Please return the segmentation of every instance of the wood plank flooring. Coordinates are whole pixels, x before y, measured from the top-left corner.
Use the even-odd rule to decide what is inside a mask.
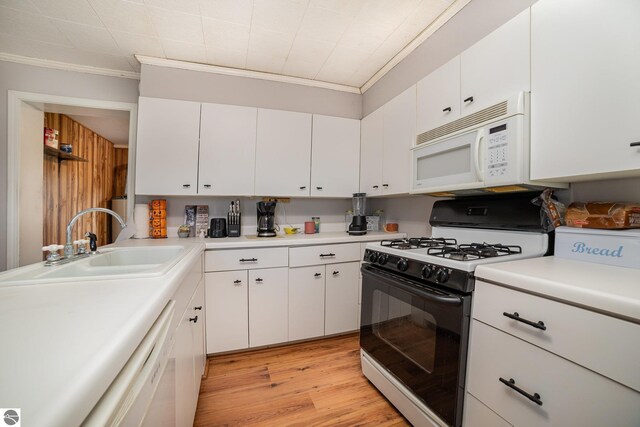
[[[361,373],[358,334],[344,336],[297,344],[284,347],[213,357],[208,359],[209,375],[202,383],[194,425],[198,427],[211,426],[345,426],[411,426]]]

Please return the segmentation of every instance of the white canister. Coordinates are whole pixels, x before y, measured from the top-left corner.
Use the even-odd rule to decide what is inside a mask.
[[[640,269],[640,230],[611,230],[563,227],[556,228],[554,255],[557,257],[617,266]]]
[[[136,204],[134,208],[134,217],[135,229],[136,231],[133,238],[149,238],[149,207],[146,203],[144,204]]]

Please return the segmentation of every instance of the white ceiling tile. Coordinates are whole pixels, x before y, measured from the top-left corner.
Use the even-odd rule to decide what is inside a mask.
[[[149,6],[157,7],[172,11],[186,13],[196,15],[200,15],[200,10],[199,5],[197,0],[144,0],[144,3]]]
[[[214,65],[242,69],[246,68],[246,64],[247,50],[238,50],[216,49],[213,53],[207,48],[207,59],[209,63]]]
[[[70,41],[58,29],[51,19],[41,15],[29,13],[4,7],[0,7],[0,32],[14,36],[20,37],[43,42],[71,46]]]
[[[170,40],[162,40],[162,45],[167,59],[171,59],[191,62],[206,63],[206,50],[204,45],[193,44]]]
[[[454,0],[422,0],[415,13],[408,17],[403,24],[404,31],[418,34],[428,27],[434,20],[452,4]]]
[[[257,29],[274,32],[291,34],[295,34],[300,26],[307,7],[306,2],[300,3],[293,0],[255,0],[253,9],[252,24],[252,30]]]
[[[122,54],[118,46],[107,29],[98,27],[74,23],[66,21],[54,20],[61,32],[70,40],[74,47],[85,50],[115,55]]]
[[[288,56],[289,59],[294,59],[298,61],[303,61],[320,65],[325,62],[336,46],[337,43],[305,38],[298,36],[294,41]]]
[[[39,13],[39,11],[32,3],[27,0],[0,0],[0,6],[2,6],[10,8],[24,11],[34,13]]]
[[[248,49],[249,58],[254,54],[264,55],[268,54],[279,57],[286,58],[290,50],[294,40],[294,36],[289,34],[284,34],[261,30],[251,30]]]
[[[414,13],[421,0],[393,0],[393,7],[389,7],[388,1],[382,0],[368,0],[356,18],[369,22],[388,25],[395,29],[398,26],[409,16]]]
[[[283,71],[285,75],[289,75],[304,78],[310,79],[314,79],[320,70],[322,64],[313,63],[295,59],[289,58],[286,62]]]
[[[380,56],[385,56],[389,59],[396,55],[414,39],[415,35],[405,32],[400,29],[398,29],[387,38],[375,51],[375,55]]]
[[[148,9],[156,31],[161,39],[167,39],[191,44],[200,45],[204,44],[202,25],[201,17],[178,12],[174,12],[154,7],[148,7]]]
[[[227,50],[242,50],[246,51],[249,43],[250,30],[249,26],[242,25],[227,21],[206,18],[202,18],[205,43],[207,47],[208,51],[220,49]]]
[[[384,24],[376,24],[371,21],[365,21],[357,18],[345,32],[343,36],[340,40],[340,44],[350,48],[371,52],[378,48],[387,37],[393,33],[394,29],[392,26]]]
[[[122,31],[149,36],[157,36],[154,29],[153,24],[146,10],[144,5],[123,0],[89,0],[91,4],[104,24],[109,30],[118,31]]]
[[[250,26],[254,0],[199,0],[200,8],[203,17],[211,18],[236,23],[242,25]]]
[[[287,57],[283,57],[260,52],[248,55],[247,60],[247,68],[251,70],[281,74],[285,64],[286,58]]]
[[[99,26],[103,26],[99,18],[87,0],[30,0],[40,11],[44,15],[50,17],[90,25]]]
[[[153,37],[144,36],[118,31],[111,31],[112,35],[123,54],[131,56],[137,54],[162,58],[165,56],[160,39]]]
[[[318,40],[333,41],[338,41],[353,20],[353,17],[348,15],[339,13],[331,10],[317,7],[309,7],[303,19],[297,35]]]
[[[339,45],[336,48],[329,57],[323,66],[317,77],[325,81],[333,81],[330,79],[337,78],[344,79],[349,77],[358,70],[371,54],[369,53]]]
[[[350,16],[354,16],[358,14],[360,10],[366,2],[366,0],[311,0],[309,4],[310,7],[315,7],[322,8],[336,12],[342,14]]]

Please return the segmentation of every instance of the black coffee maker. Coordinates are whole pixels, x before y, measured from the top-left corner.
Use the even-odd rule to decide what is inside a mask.
[[[272,202],[257,202],[257,237],[276,237],[275,221],[275,217],[276,201]]]

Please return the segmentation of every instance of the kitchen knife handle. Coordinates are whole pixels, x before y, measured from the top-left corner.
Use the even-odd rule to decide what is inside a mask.
[[[542,330],[546,330],[546,326],[543,321],[534,322],[520,317],[518,312],[510,313],[506,312],[502,312],[504,316],[517,321],[521,322],[538,329]]]

